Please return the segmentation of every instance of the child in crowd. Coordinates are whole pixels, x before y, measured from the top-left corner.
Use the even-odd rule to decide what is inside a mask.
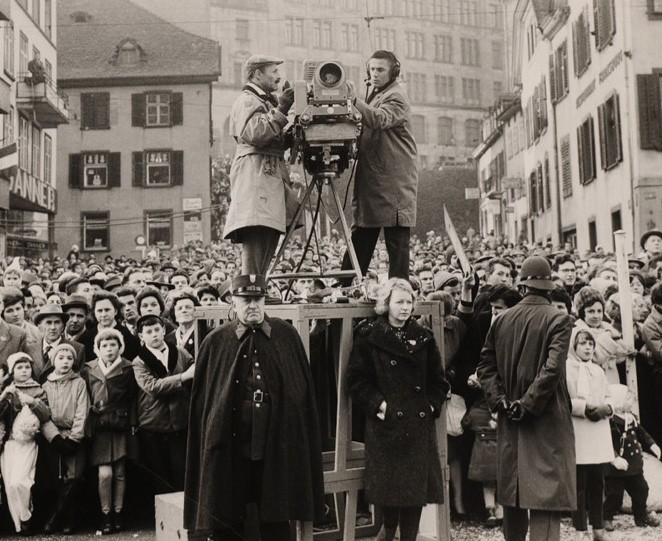
[[[631,497],[635,525],[639,527],[651,526],[656,527],[660,525],[660,520],[653,514],[647,513],[647,501],[649,488],[643,474],[643,451],[645,450],[660,460],[661,450],[631,412],[633,397],[625,385],[611,385],[615,413],[610,421],[613,446],[617,456],[608,468],[605,479],[606,496],[604,506],[605,528],[610,531],[614,529],[612,521],[614,516],[620,513],[625,489]]]
[[[58,495],[54,502],[55,507],[45,525],[43,532],[48,535],[55,533],[60,527],[63,534],[68,535],[73,532],[76,512],[75,498],[78,481],[83,475],[85,464],[85,450],[82,444],[84,437],[84,427],[90,404],[85,381],[73,369],[77,361],[76,351],[70,344],[60,343],[50,351],[50,361],[54,368],[43,385],[50,406],[52,422],[45,425],[43,431],[50,444],[46,449],[51,475],[57,478]]]
[[[120,355],[124,350],[124,341],[121,333],[113,328],[99,330],[94,340],[94,350],[97,356],[95,360],[86,364],[82,374],[86,382],[91,402],[90,416],[85,435],[91,436],[89,459],[90,465],[98,467],[98,486],[102,515],[101,530],[104,535],[123,529],[124,524],[122,514],[126,481],[125,461],[127,454],[129,434],[136,425],[136,413],[135,409],[137,388],[131,363]]]
[[[483,396],[480,396],[474,403],[461,422],[465,429],[472,430],[476,435],[469,466],[468,479],[482,483],[485,508],[488,514],[486,525],[493,528],[503,521],[503,508],[496,501],[497,445],[497,413],[491,413]],[[468,379],[468,385],[473,388],[481,388],[475,373]]]
[[[569,395],[571,399],[573,428],[575,433],[575,442],[577,477],[577,510],[572,516],[578,539],[587,539],[587,507],[589,520],[593,529],[593,540],[602,541],[610,538],[605,531],[603,522],[604,466],[615,458],[610,441],[609,417],[614,413],[609,402],[609,387],[604,370],[593,362],[596,344],[595,338],[589,330],[575,328],[571,338],[568,358],[566,364],[566,377]]]
[[[0,460],[0,467],[4,483],[8,507],[17,532],[24,534],[31,533],[32,504],[31,491],[34,484],[38,450],[35,438],[41,425],[47,421],[50,414],[46,394],[40,385],[34,380],[33,361],[28,354],[20,352],[9,355],[7,360],[8,372],[11,381],[0,394],[0,417],[4,423],[6,439]]]

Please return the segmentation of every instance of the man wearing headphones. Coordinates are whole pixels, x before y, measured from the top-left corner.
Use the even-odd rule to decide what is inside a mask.
[[[374,52],[367,64],[367,93],[365,101],[356,97],[354,83],[347,83],[356,108],[363,114],[363,125],[360,139],[353,197],[353,224],[352,239],[362,273],[367,272],[382,227],[389,259],[389,277],[409,278],[409,251],[410,229],[415,225],[418,178],[416,145],[412,132],[410,102],[405,90],[399,82],[400,64],[393,53],[384,50]],[[352,268],[347,252],[341,268],[346,269]]]

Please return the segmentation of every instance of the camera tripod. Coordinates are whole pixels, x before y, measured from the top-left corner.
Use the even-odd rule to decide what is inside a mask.
[[[333,171],[326,171],[313,174],[312,180],[307,187],[306,191],[282,242],[268,273],[269,278],[295,279],[300,278],[331,278],[356,277],[359,284],[363,281],[363,277],[351,238],[351,233],[344,214],[343,209],[334,181],[337,177],[337,173]],[[301,216],[315,189],[318,191],[318,207],[321,199],[324,186],[328,186],[333,196],[333,202],[338,213],[341,227],[341,233],[345,241],[353,269],[327,272],[305,272],[273,273],[281,260],[283,253],[292,237]],[[314,221],[311,225],[311,235],[320,216],[317,211],[314,215]],[[302,258],[306,256],[304,251]]]

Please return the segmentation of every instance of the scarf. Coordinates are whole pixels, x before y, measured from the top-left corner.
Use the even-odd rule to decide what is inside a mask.
[[[106,365],[99,357],[98,361],[98,365],[101,371],[106,377],[117,368],[122,361],[122,357],[118,356],[116,360],[111,363],[110,365]]]

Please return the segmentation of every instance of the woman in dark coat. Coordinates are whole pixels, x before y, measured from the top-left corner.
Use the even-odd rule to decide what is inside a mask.
[[[421,326],[411,317],[415,295],[408,281],[392,277],[380,291],[375,310],[381,316],[374,320],[363,322],[357,329],[347,374],[349,391],[354,401],[366,414],[365,452],[366,460],[366,495],[368,502],[382,506],[386,541],[392,540],[399,523],[401,541],[410,541],[416,538],[422,507],[428,503],[443,503],[443,487],[435,424],[450,388],[444,377],[441,358],[431,331]]]

